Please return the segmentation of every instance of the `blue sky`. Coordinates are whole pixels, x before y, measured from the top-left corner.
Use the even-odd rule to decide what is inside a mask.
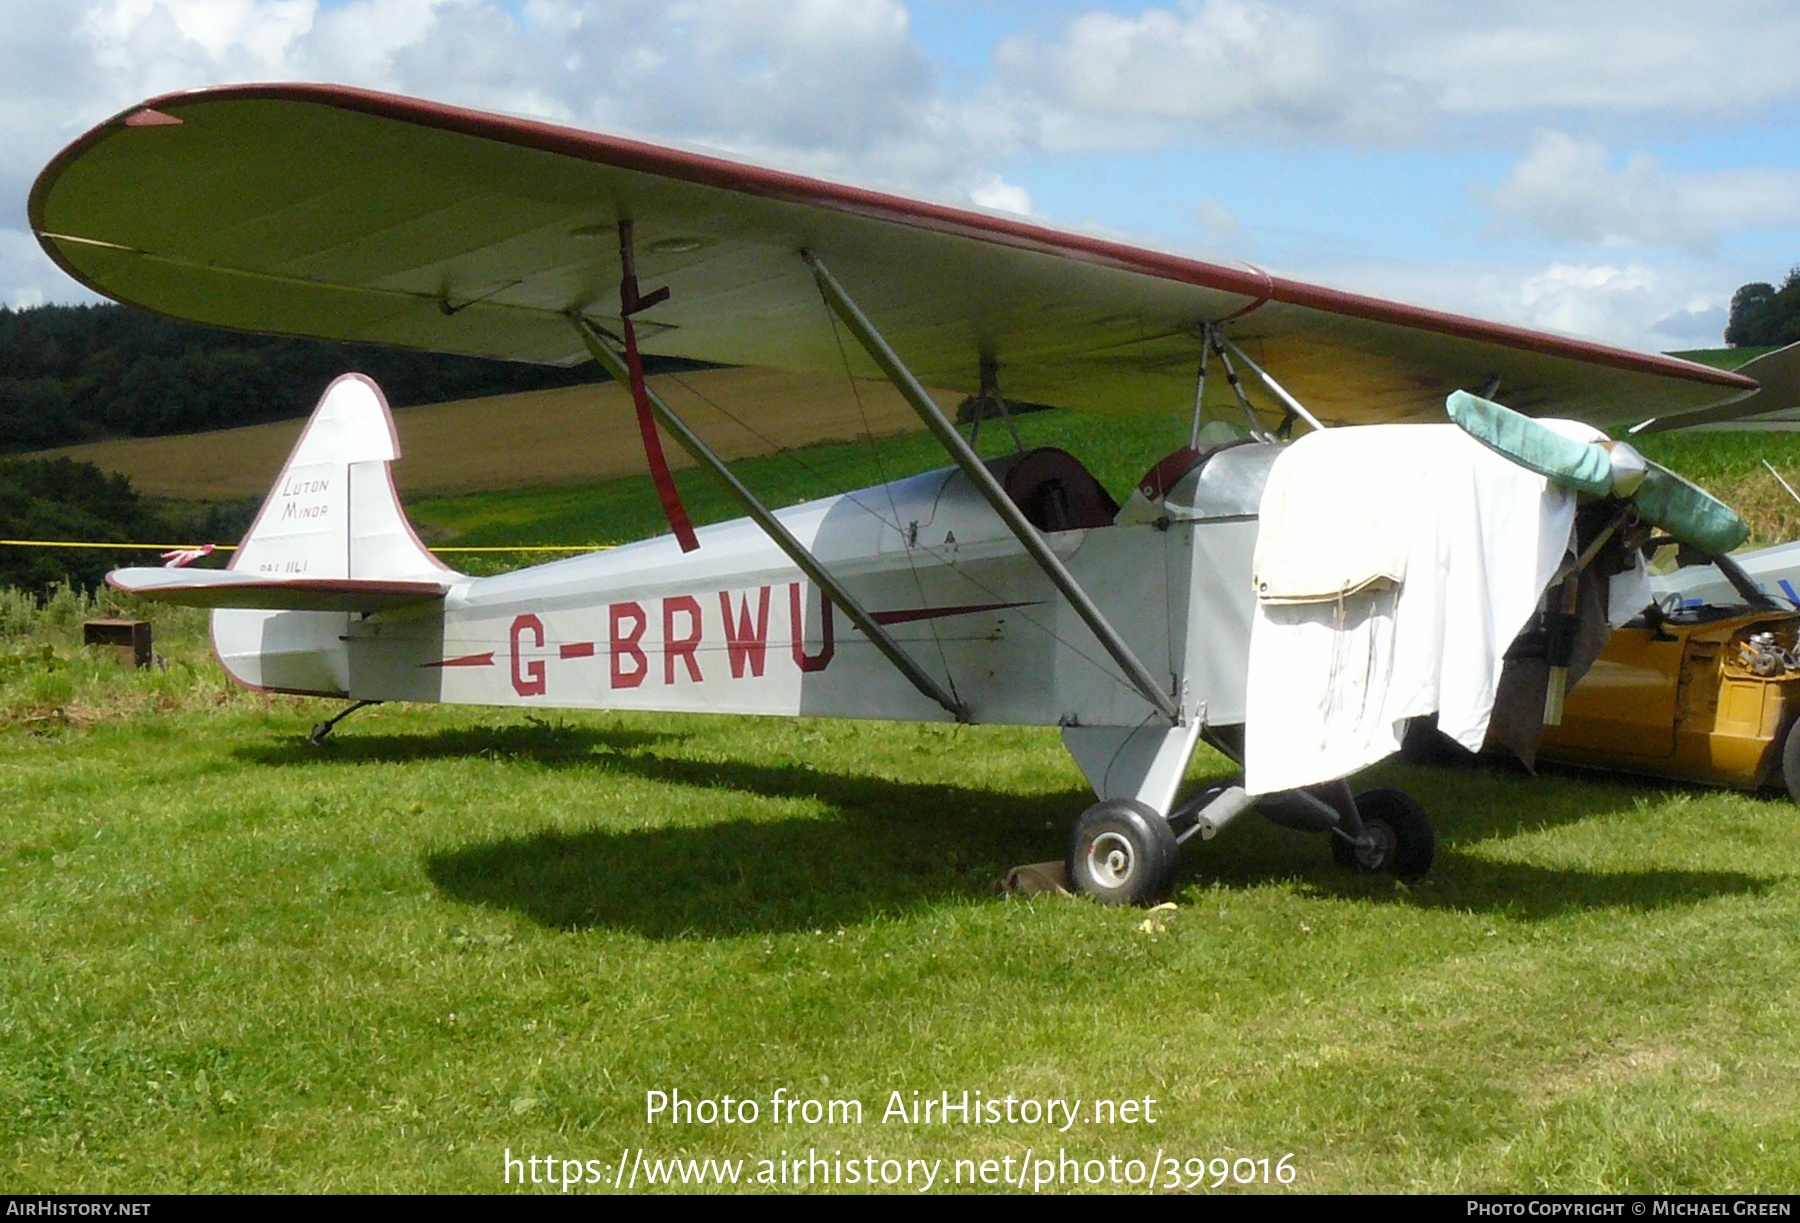
[[[23,196],[44,161],[87,126],[157,91],[248,79],[325,79],[720,149],[757,160],[941,199],[1031,213],[1040,219],[1409,301],[1649,349],[1716,345],[1731,291],[1749,279],[1779,280],[1800,258],[1800,11],[1790,0],[1718,0],[1706,6],[1657,0],[1492,0],[1478,7],[1419,0],[1171,0],[1165,3],[828,0],[88,0],[55,6],[0,0],[0,303],[82,299],[38,253],[24,222]]]

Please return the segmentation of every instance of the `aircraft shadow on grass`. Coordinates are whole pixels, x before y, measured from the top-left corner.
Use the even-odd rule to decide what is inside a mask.
[[[569,931],[598,926],[628,929],[652,938],[717,937],[841,926],[942,901],[981,897],[1008,866],[1060,856],[1068,820],[1090,800],[1083,792],[1020,794],[751,761],[690,761],[640,752],[665,735],[537,725],[489,731],[346,739],[332,755],[296,748],[297,760],[396,761],[463,754],[472,742],[556,769],[589,769],[709,792],[815,799],[830,812],[826,817],[727,821],[696,825],[535,833],[429,854],[423,867],[440,892],[453,900],[514,910],[545,926]],[[1188,847],[1180,887],[1209,883],[1248,888],[1279,881],[1300,884],[1313,894],[1540,919],[1578,910],[1648,911],[1765,890],[1773,881],[1742,872],[1661,868],[1603,871],[1503,862],[1444,846],[1431,879],[1404,889],[1385,876],[1357,876],[1331,864],[1326,841],[1247,819],[1210,844]],[[1533,805],[1530,780],[1510,777],[1445,778],[1432,787],[1428,774],[1407,770],[1425,789],[1438,788],[1441,824],[1463,846],[1608,813],[1631,804],[1634,790],[1599,785],[1548,808]],[[1466,819],[1451,810],[1453,794],[1472,790]],[[1526,825],[1513,813],[1522,808],[1534,812]],[[261,750],[286,760],[286,748]]]
[[[517,724],[442,729],[431,733],[339,734],[319,748],[296,736],[234,748],[234,756],[264,766],[314,766],[337,763],[391,763],[476,758],[535,761],[546,765],[586,762],[607,758],[596,753],[623,753],[683,740],[684,734],[620,727],[589,726],[531,719]]]
[[[1064,828],[1060,813],[1081,808],[1079,795],[1022,795],[819,770],[808,766],[677,760],[645,754],[594,758],[590,767],[717,794],[744,793],[783,799],[812,798],[829,810],[825,817],[726,821],[694,825],[540,833],[431,854],[424,867],[441,892],[456,900],[518,910],[543,925],[561,929],[607,926],[635,930],[649,937],[717,936],[844,926],[878,914],[908,911],[939,901],[983,896],[1009,865],[1061,856]]]

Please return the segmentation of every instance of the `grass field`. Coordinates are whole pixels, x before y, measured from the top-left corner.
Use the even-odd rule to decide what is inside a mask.
[[[700,1190],[719,1172],[661,1160],[740,1160],[741,1187],[784,1156],[939,1162],[934,1190],[956,1186],[957,1160],[1079,1159],[1176,1159],[1176,1188],[1261,1189],[1284,1166],[1302,1191],[1794,1191],[1800,1177],[1800,818],[1789,800],[1569,775],[1376,770],[1422,798],[1440,829],[1438,868],[1416,888],[1337,871],[1323,842],[1249,819],[1188,852],[1172,911],[1119,911],[1068,898],[1002,901],[990,889],[1008,866],[1060,856],[1069,822],[1091,800],[1053,731],[742,718],[523,713],[384,706],[358,714],[320,751],[303,738],[330,703],[232,690],[209,658],[198,613],[154,611],[164,668],[136,674],[76,644],[78,622],[98,610],[142,610],[62,593],[47,604],[0,596],[0,1189],[14,1191],[507,1190],[505,1158],[575,1160],[603,1192],[620,1166]],[[411,501],[436,537],[472,542],[613,542],[659,528],[643,480]],[[777,504],[925,465],[922,438],[753,459],[739,468]],[[1020,422],[1031,443],[1067,445],[1120,491],[1179,436],[1046,412]],[[889,1103],[961,1092],[1082,1102],[1078,1124],[948,1125],[881,1118]],[[1716,486],[1750,487],[1766,453],[1791,472],[1800,449],[1712,434],[1652,440],[1653,454]],[[713,1125],[646,1120],[649,1092],[757,1100],[757,1122]],[[771,1121],[774,1094],[861,1104],[863,1120]],[[1154,1123],[1094,1123],[1093,1102],[1154,1099]],[[698,519],[728,512],[695,472],[682,475]],[[1227,764],[1203,752],[1189,780],[1223,776]]]
[[[131,674],[72,645],[72,625],[89,609],[66,596],[46,613],[0,606],[10,645],[0,686],[0,1131],[7,1191],[505,1190],[505,1155],[593,1161],[596,1174],[645,1158],[743,1159],[745,1184],[781,1153],[946,1161],[1042,1157],[1177,1159],[1183,1188],[1200,1159],[1290,1161],[1296,1190],[1792,1191],[1800,1179],[1800,824],[1789,801],[1583,778],[1379,770],[1434,810],[1442,837],[1438,870],[1415,889],[1338,872],[1321,841],[1248,820],[1188,854],[1174,909],[1146,915],[1071,899],[999,900],[989,887],[1008,865],[1058,856],[1069,820],[1088,800],[1053,731],[775,720],[376,708],[347,723],[323,752],[302,738],[324,703],[230,691],[205,656],[197,615],[158,616],[167,670]],[[1082,1102],[1081,1124],[943,1125],[880,1120],[890,1100],[962,1092]],[[755,1125],[649,1123],[647,1092],[759,1100]],[[776,1091],[804,1099],[859,1101],[863,1122],[770,1122]],[[1154,1098],[1154,1124],[1092,1124],[1092,1101]],[[1195,780],[1227,769],[1205,754]]]
[[[1678,351],[1668,354],[1694,362],[1728,370],[1735,369],[1751,360],[1777,350],[1774,346],[1750,346],[1746,347]]]
[[[429,541],[488,547],[518,542],[614,544],[668,531],[649,477],[635,475],[607,482],[409,499],[406,508]],[[821,445],[743,460],[733,467],[767,503],[777,506],[861,488],[947,464],[942,448],[925,433]],[[1022,439],[1028,446],[1059,446],[1079,455],[1121,500],[1152,463],[1186,440],[1187,422],[1143,418],[1116,420],[1060,411],[1024,414],[1016,421]],[[675,474],[677,486],[694,521],[702,524],[739,516],[743,512],[709,473],[690,468]],[[986,456],[1010,452],[1012,441],[998,421],[984,425],[979,447]]]

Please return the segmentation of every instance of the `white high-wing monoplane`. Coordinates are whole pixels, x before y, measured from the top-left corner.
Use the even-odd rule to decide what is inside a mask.
[[[1675,360],[1418,309],[974,211],[939,206],[683,151],[346,88],[267,84],[160,97],[98,126],[57,157],[34,185],[29,216],[45,250],[76,279],[124,302],[211,325],[547,363],[599,362],[630,390],[672,535],[500,576],[471,579],[439,565],[408,527],[388,472],[400,449],[378,388],[359,375],[341,377],[323,398],[229,570],[121,569],[113,585],[154,598],[211,607],[218,657],[237,681],[262,688],[354,699],[1054,724],[1101,800],[1076,821],[1067,862],[1077,887],[1104,900],[1144,900],[1168,886],[1181,839],[1211,835],[1245,810],[1329,834],[1341,863],[1416,876],[1430,866],[1434,834],[1414,802],[1391,789],[1354,796],[1343,778],[1393,749],[1405,718],[1435,712],[1467,740],[1486,729],[1506,649],[1536,616],[1574,611],[1574,571],[1641,517],[1729,548],[1734,517],[1654,478],[1628,449],[1527,419],[1550,414],[1607,427],[1709,409],[1757,390],[1756,380]],[[766,507],[643,382],[641,353],[890,378],[954,461],[949,468],[779,511]],[[961,390],[1004,412],[1005,397],[1096,413],[1167,415],[1188,437],[1120,507],[1074,456],[1042,448],[983,462],[922,387]],[[748,517],[694,531],[667,476],[658,425],[730,488]],[[1247,781],[1177,798],[1191,753],[1202,738],[1247,761]],[[1447,399],[1470,432],[1442,423]]]

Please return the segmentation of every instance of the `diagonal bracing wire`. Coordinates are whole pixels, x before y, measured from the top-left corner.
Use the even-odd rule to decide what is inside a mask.
[[[896,532],[904,536],[907,531],[900,525],[898,508],[879,448],[844,345],[838,321],[820,285],[820,300],[829,322],[842,364],[853,395],[875,465],[878,479],[888,497],[891,524]],[[926,624],[952,694],[960,703],[961,699],[937,624],[929,619]],[[926,606],[926,597],[914,554],[916,539],[904,539],[904,552],[920,606]]]

